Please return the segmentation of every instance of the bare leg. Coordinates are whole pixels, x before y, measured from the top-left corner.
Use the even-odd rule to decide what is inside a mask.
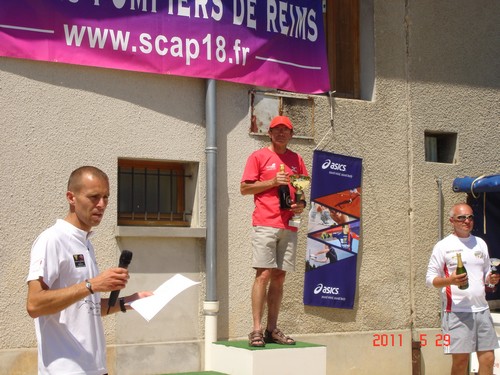
[[[452,366],[451,375],[466,375],[468,366],[469,358],[470,355],[467,353],[462,353],[460,354],[452,354]]]
[[[493,373],[494,359],[495,358],[493,349],[489,351],[483,351],[477,352],[477,354],[479,365],[478,375],[492,375]]]
[[[280,309],[282,299],[283,295],[283,287],[285,279],[286,273],[285,271],[277,269],[272,269],[270,273],[270,283],[267,297],[268,313],[267,330],[272,332],[277,326],[278,317]]]
[[[262,318],[264,309],[264,305],[267,298],[267,287],[269,283],[271,273],[270,269],[257,268],[256,274],[252,290],[252,296],[251,294],[252,304],[253,330],[262,330]]]

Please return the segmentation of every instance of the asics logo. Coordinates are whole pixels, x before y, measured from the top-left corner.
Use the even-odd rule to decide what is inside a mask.
[[[337,170],[345,172],[347,168],[347,165],[333,162],[329,159],[327,159],[322,165],[322,169],[328,169]]]
[[[313,292],[315,293],[313,294],[319,294],[319,293],[336,295],[339,294],[339,288],[337,287],[324,286],[322,283],[319,283],[315,288]]]

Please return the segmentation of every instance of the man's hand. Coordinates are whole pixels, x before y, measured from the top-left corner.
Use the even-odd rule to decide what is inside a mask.
[[[240,193],[243,195],[253,195],[258,194],[269,189],[277,187],[281,185],[287,185],[289,181],[289,177],[288,173],[284,172],[278,172],[273,178],[268,180],[262,181],[243,181],[240,185]]]
[[[490,273],[488,279],[488,284],[496,285],[499,282],[500,278],[500,274],[494,273]]]
[[[140,291],[142,292],[137,292],[131,295],[124,297],[125,307],[128,311],[133,308],[129,305],[135,300],[151,296],[154,294],[150,291]],[[108,313],[108,307],[109,299],[101,299],[101,307],[102,305],[101,314],[106,315],[116,313],[121,311],[121,307],[120,304],[116,304],[115,306],[111,307]],[[103,312],[106,311],[106,313]]]
[[[457,275],[455,270],[449,277],[443,277],[437,276],[434,278],[432,283],[434,287],[439,288],[446,287],[452,285],[460,286],[465,285],[467,284],[468,280],[467,274],[463,274]]]
[[[96,292],[107,292],[124,289],[129,279],[129,274],[127,269],[118,267],[106,270],[94,278],[88,280],[91,282],[93,291]]]
[[[304,211],[305,207],[305,201],[299,201],[301,202],[293,203],[291,206],[291,211],[295,213],[293,214],[300,214]]]
[[[280,185],[287,185],[289,182],[289,178],[288,173],[284,172],[279,172],[276,174],[275,181],[275,186]]]
[[[449,277],[450,285],[463,286],[467,284],[468,280],[468,278],[467,274],[463,274],[457,275],[455,270]]]

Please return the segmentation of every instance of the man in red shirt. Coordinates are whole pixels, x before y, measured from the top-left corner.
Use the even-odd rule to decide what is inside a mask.
[[[281,303],[286,272],[295,270],[295,265],[297,238],[297,228],[289,225],[289,221],[293,215],[302,213],[306,205],[306,201],[294,202],[289,209],[280,209],[280,204],[278,192],[280,185],[288,185],[293,203],[296,189],[289,183],[289,175],[294,174],[308,175],[302,156],[286,148],[293,135],[293,126],[289,118],[285,116],[277,116],[271,122],[269,128],[270,145],[254,152],[249,157],[241,181],[240,190],[242,195],[254,195],[255,209],[252,216],[253,231],[252,235],[253,257],[252,266],[257,270],[252,290],[252,304],[253,330],[249,335],[249,346],[264,347],[265,343],[273,342],[286,345],[294,345],[295,341],[281,332],[277,327],[277,322]],[[265,303],[267,303],[268,313],[266,329],[263,333],[262,319]],[[284,172],[280,171],[280,166],[284,165]]]

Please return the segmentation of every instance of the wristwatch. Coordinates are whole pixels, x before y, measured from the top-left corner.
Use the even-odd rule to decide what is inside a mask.
[[[94,294],[94,291],[92,290],[92,286],[88,279],[85,279],[85,284],[86,288],[90,291],[91,294]]]
[[[120,308],[123,313],[126,313],[127,311],[125,304],[125,300],[124,297],[120,297],[122,298],[119,298],[119,302]]]

